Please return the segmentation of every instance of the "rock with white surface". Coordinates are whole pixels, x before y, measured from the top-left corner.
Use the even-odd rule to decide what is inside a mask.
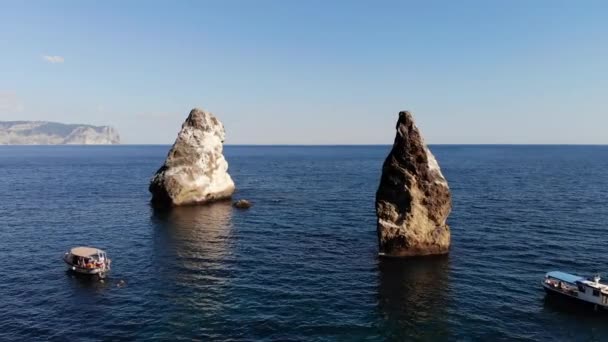
[[[411,112],[401,111],[396,128],[397,132],[394,144],[390,153],[384,162],[380,184],[376,196],[377,230],[379,241],[379,252],[381,256],[398,257],[444,254],[449,252],[451,238],[447,218],[451,211],[451,194],[447,183],[434,156],[426,145],[420,132],[415,124]]]
[[[228,172],[228,164],[223,155],[223,143],[225,139],[225,132],[223,124],[211,113],[200,109],[193,109],[184,123],[180,132],[166,159],[164,164],[156,173],[150,183],[149,190],[152,194],[152,201],[155,206],[166,207],[195,204],[201,204],[230,198],[235,190],[235,185]]]

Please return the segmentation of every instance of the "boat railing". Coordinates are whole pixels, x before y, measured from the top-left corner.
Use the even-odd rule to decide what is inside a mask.
[[[546,280],[545,278],[545,283],[550,286],[554,290],[573,296],[578,296],[578,290],[577,286],[557,279],[551,278],[547,278]]]
[[[74,265],[83,268],[88,269],[105,268],[109,268],[109,259],[99,260],[91,259],[87,261],[85,261],[81,259]]]

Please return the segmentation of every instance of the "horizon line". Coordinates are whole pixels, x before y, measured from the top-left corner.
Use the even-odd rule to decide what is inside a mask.
[[[608,146],[608,143],[428,143],[427,146]],[[392,146],[394,143],[355,143],[351,144],[345,143],[340,143],[334,144],[330,143],[308,144],[299,144],[297,143],[293,144],[289,143],[267,144],[245,143],[240,143],[236,144],[224,144],[224,146],[286,146],[361,146]],[[148,145],[153,146],[158,146],[173,145],[173,143],[165,144],[150,144],[146,143],[140,144],[131,144],[118,144],[121,145],[137,145],[144,146]]]
[[[608,143],[523,143],[430,143],[426,146],[608,146]],[[358,147],[391,146],[394,144],[390,144],[385,144],[224,144],[225,147]],[[120,144],[0,144],[0,146],[69,146],[98,146],[102,147],[115,146],[170,146],[174,143],[122,143]]]

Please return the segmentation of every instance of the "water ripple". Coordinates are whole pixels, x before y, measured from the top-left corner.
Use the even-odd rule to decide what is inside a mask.
[[[373,341],[398,340],[602,340],[608,333],[603,317],[546,300],[538,283],[544,272],[555,269],[581,273],[603,270],[608,192],[608,147],[478,146],[441,146],[433,147],[453,191],[454,209],[449,221],[453,236],[452,252],[448,257],[402,260],[378,260],[373,200],[387,146],[329,147],[226,147],[230,170],[238,186],[237,197],[250,199],[255,205],[250,211],[236,211],[227,203],[157,212],[148,205],[147,181],[166,154],[167,146],[125,146],[117,147],[0,147],[0,166],[2,170],[0,213],[4,223],[0,227],[0,340],[154,340],[299,341],[350,340]],[[111,275],[103,284],[66,273],[59,257],[66,249],[81,244],[107,248],[115,262]]]

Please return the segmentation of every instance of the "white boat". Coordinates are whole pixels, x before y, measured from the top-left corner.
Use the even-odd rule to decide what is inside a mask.
[[[69,265],[69,269],[77,273],[89,275],[96,275],[100,278],[104,278],[110,269],[111,261],[107,256],[106,251],[92,247],[76,247],[65,253],[63,260]]]
[[[558,271],[554,271],[546,274],[542,284],[547,293],[553,295],[558,295],[594,305],[596,307],[608,309],[608,284],[602,283],[599,275],[587,278]]]

